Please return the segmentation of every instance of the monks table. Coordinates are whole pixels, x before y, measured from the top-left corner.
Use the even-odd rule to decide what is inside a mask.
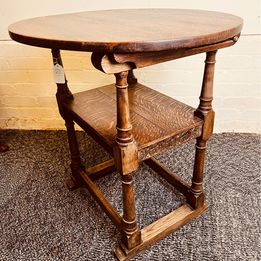
[[[71,156],[71,178],[67,183],[70,190],[85,185],[89,191],[120,232],[121,239],[115,250],[115,255],[118,260],[128,260],[149,246],[187,223],[204,212],[207,208],[204,198],[203,185],[203,172],[206,143],[213,131],[214,113],[211,105],[212,99],[215,58],[218,49],[225,48],[233,45],[238,41],[242,27],[242,19],[233,15],[216,12],[196,10],[161,9],[135,9],[130,10],[113,10],[85,12],[34,18],[12,24],[9,28],[9,33],[12,39],[24,44],[52,49],[52,53],[57,91],[56,97],[60,113],[66,125]],[[206,53],[205,67],[199,104],[197,110],[137,82],[132,70],[196,54]],[[186,197],[186,203],[177,209],[144,228],[139,228],[136,217],[133,182],[133,175],[143,161],[165,179]],[[70,92],[64,72],[60,50],[71,50],[85,52],[92,52],[91,61],[95,68],[107,74],[114,74],[117,83],[74,94]],[[160,164],[153,156],[167,149],[188,141],[192,139],[196,139],[194,168],[191,185],[184,181],[177,175]],[[87,169],[82,166],[73,123],[76,123],[111,155],[112,159]],[[95,184],[94,180],[116,171],[122,176],[123,214],[119,215]]]

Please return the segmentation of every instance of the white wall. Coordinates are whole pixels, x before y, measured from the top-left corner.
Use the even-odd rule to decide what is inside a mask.
[[[167,8],[192,8],[220,11],[235,14],[241,16],[245,22],[241,38],[235,46],[219,51],[217,58],[217,67],[215,79],[215,98],[214,105],[216,113],[216,119],[215,132],[229,131],[248,132],[261,132],[260,122],[261,112],[261,90],[260,63],[261,49],[260,0],[230,0],[210,1],[206,0],[160,1],[153,0],[137,1],[123,1],[115,0],[111,1],[61,0],[52,1],[48,0],[43,1],[27,0],[20,1],[16,0],[0,0],[0,128],[7,128],[41,129],[63,128],[63,124],[58,114],[54,98],[55,86],[52,81],[51,62],[49,50],[22,45],[11,41],[7,32],[7,28],[10,23],[23,19],[37,16],[89,10],[124,8],[150,8],[154,7]],[[202,78],[204,55],[195,56],[145,68],[136,72],[140,81],[154,88],[196,107]],[[76,92],[113,82],[113,78],[96,71],[89,62],[89,54],[63,51],[65,67],[72,91]]]

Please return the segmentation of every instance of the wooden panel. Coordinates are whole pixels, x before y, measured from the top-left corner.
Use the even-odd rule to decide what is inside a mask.
[[[198,126],[194,128],[189,128],[188,130],[180,132],[180,133],[168,137],[164,137],[165,139],[156,142],[152,144],[145,144],[144,146],[140,147],[139,148],[139,159],[141,160],[145,160],[150,158],[167,149],[175,147],[183,143],[187,142],[200,136],[202,132],[202,127]]]
[[[124,53],[150,51],[158,51],[175,49],[196,47],[215,43],[229,39],[240,33],[242,26],[242,19],[236,16],[222,13],[199,10],[167,9],[126,9],[124,10],[113,10],[86,12],[40,17],[17,22],[9,27],[9,33],[12,39],[26,44],[50,48],[87,51]]]
[[[111,147],[115,139],[116,131],[116,102],[113,93],[110,97],[101,92],[101,88],[97,88],[89,91],[78,93],[74,95],[74,100],[71,104],[70,109],[75,113],[81,117],[95,132],[99,134],[100,138],[104,139]],[[168,135],[160,127],[156,126],[146,119],[135,112],[136,111],[131,110],[131,121],[133,125],[133,129],[134,137],[136,141],[139,145],[144,144],[151,142],[156,139],[158,139],[164,135]],[[146,125],[148,129],[147,135],[144,135],[143,129]],[[114,91],[115,87],[116,86],[111,85]]]
[[[156,143],[161,142],[174,136],[180,134],[177,138],[180,143],[191,138],[194,138],[200,135],[200,130],[202,123],[201,119],[193,115],[194,111],[193,108],[140,84],[136,84],[129,88],[129,94],[131,121],[133,126],[133,135],[138,145],[138,150],[152,146],[153,150],[153,156],[158,150],[154,148]],[[116,92],[114,84],[79,93],[74,94],[74,99],[67,107],[68,111],[74,114],[74,119],[80,119],[80,126],[92,133],[98,142],[102,145],[107,144],[108,148],[112,147],[115,139],[116,131]],[[147,151],[140,156],[146,158],[151,154]],[[196,129],[192,134],[190,131],[191,129]],[[162,147],[170,147],[168,145]],[[110,149],[107,151],[112,152]]]
[[[160,128],[164,129],[168,134],[172,134],[176,131],[180,131],[188,127],[198,126],[201,121],[199,118],[193,116],[194,108],[184,104],[161,93],[147,87],[141,84],[137,84],[129,89],[129,94],[130,110],[133,111],[147,119],[148,119],[156,126],[160,126]],[[115,96],[116,91],[114,85],[109,85],[100,88],[101,91],[105,93],[113,99]]]

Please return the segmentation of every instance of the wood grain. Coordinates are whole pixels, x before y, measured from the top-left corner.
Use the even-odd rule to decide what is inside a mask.
[[[130,110],[136,113],[146,119],[149,119],[154,126],[159,128],[163,130],[167,133],[178,131],[186,129],[187,123],[192,127],[197,126],[201,119],[193,117],[193,113],[195,109],[178,101],[163,94],[146,86],[141,84],[137,84],[134,88],[129,88],[129,96]],[[115,96],[116,91],[114,85],[108,85],[101,88],[100,90],[107,95],[113,99]]]
[[[195,137],[195,134],[200,135],[200,131],[203,121],[194,115],[194,109],[191,107],[138,83],[128,89],[130,109],[130,115],[133,128],[132,133],[140,151],[151,146],[154,150],[153,155],[158,152],[154,144],[161,142],[179,134],[178,140],[181,143]],[[116,89],[113,84],[102,87],[75,94],[72,102],[65,107],[69,113],[74,115],[74,118],[79,125],[93,134],[98,142],[104,146],[112,154],[112,148],[115,141],[116,133]],[[192,133],[187,131],[195,128],[196,131]],[[148,157],[149,153],[148,150],[144,157]],[[181,133],[187,137],[182,136]]]
[[[152,144],[150,144],[145,147],[140,147],[139,150],[139,160],[142,161],[150,158],[166,150],[177,146],[183,143],[187,142],[200,136],[202,132],[202,126],[197,126],[181,132],[180,132],[175,135],[169,136],[162,140],[158,140],[158,141]]]
[[[94,52],[109,52],[119,53],[142,52],[169,50],[184,48],[191,48],[211,44],[230,39],[239,34],[241,30],[243,22],[241,18],[228,14],[223,13],[199,10],[171,9],[126,9],[120,10],[93,11],[34,18],[18,22],[9,26],[9,31],[10,37],[14,40],[22,43],[41,47],[83,51]]]

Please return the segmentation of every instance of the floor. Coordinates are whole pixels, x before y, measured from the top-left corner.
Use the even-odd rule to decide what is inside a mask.
[[[118,232],[84,188],[71,192],[66,189],[64,182],[69,175],[69,157],[65,131],[20,131],[8,130],[0,132],[0,139],[10,145],[10,151],[0,154],[0,260],[11,261],[16,260],[59,261],[114,260],[112,252],[119,237]],[[173,233],[133,259],[137,261],[144,260],[202,260],[221,261],[232,260],[253,261],[260,260],[260,164],[261,136],[254,134],[227,134],[214,134],[208,145],[205,172],[205,188],[209,209],[206,213],[178,231]],[[138,220],[141,227],[152,222],[180,205],[184,200],[174,189],[145,165],[142,165],[135,175],[136,204],[138,213]],[[190,143],[160,154],[157,158],[189,182],[193,166],[194,142]],[[91,138],[81,132],[77,132],[83,161],[87,167],[110,158]],[[115,173],[99,180],[98,185],[116,209],[121,210],[121,189],[119,175]]]

